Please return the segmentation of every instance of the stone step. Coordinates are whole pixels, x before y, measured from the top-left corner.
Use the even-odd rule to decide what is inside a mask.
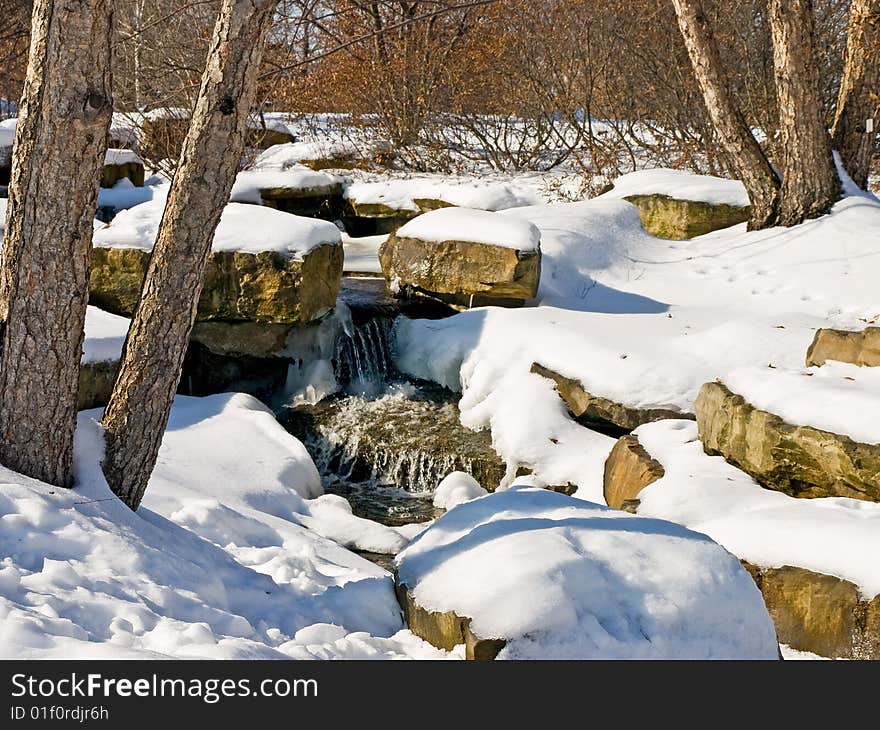
[[[848,437],[808,426],[791,425],[776,415],[756,408],[718,381],[703,385],[695,404],[699,435],[707,454],[723,456],[728,462],[750,475],[763,486],[797,497],[846,497],[880,502],[880,445],[859,443]]]
[[[650,234],[658,237],[676,240],[685,240],[747,221],[750,214],[750,208],[723,204],[712,204],[704,202],[679,199],[660,194],[626,196],[623,198],[637,207],[643,226]]]

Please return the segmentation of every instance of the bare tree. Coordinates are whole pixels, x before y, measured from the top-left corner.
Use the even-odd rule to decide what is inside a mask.
[[[751,204],[750,228],[762,228],[775,224],[779,199],[779,180],[748,125],[731,90],[715,39],[700,0],[673,0],[682,34],[689,53],[696,77],[703,94],[707,110],[721,141],[748,193]]]
[[[855,183],[864,189],[867,185],[874,148],[873,135],[868,133],[865,122],[871,118],[876,124],[880,121],[880,0],[853,0],[848,28],[848,37],[845,66],[841,83],[833,127],[833,139],[835,147],[839,150],[843,166]]]
[[[792,226],[827,212],[840,195],[840,182],[834,164],[821,96],[815,44],[812,0],[768,0],[768,11],[772,33],[782,155],[783,177],[778,217],[778,224]]]
[[[11,469],[59,486],[71,486],[73,441],[76,419],[77,388],[88,293],[89,259],[98,188],[112,112],[111,69],[111,34],[114,4],[109,0],[37,0],[33,10],[32,41],[15,142],[6,227],[0,270],[0,318],[4,323],[0,369],[0,461]]]
[[[132,510],[139,506],[154,466],[179,379],[185,352],[196,314],[211,243],[237,171],[244,146],[247,118],[253,104],[263,45],[276,0],[223,0],[211,43],[201,86],[140,297],[125,344],[119,372],[103,421],[106,431],[106,453],[102,468],[112,489]]]

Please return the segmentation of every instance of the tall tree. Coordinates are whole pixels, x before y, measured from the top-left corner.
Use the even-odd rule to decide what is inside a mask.
[[[222,0],[195,109],[168,198],[140,298],[125,343],[118,377],[103,417],[106,434],[106,453],[102,468],[112,489],[132,510],[139,506],[155,463],[180,375],[185,352],[196,314],[212,240],[238,169],[244,147],[246,124],[253,102],[264,41],[273,13],[276,0]]]
[[[700,0],[673,0],[678,21],[709,116],[730,161],[747,190],[751,205],[750,228],[755,229],[773,225],[776,221],[780,183],[778,177],[752,133],[732,92],[712,29]]]
[[[4,323],[0,361],[0,462],[10,468],[58,486],[71,486],[78,379],[88,293],[89,261],[94,215],[112,111],[111,70],[111,35],[114,3],[110,0],[38,0],[34,3],[30,52],[15,141],[0,279],[0,318]]]
[[[864,189],[867,185],[874,149],[874,135],[867,133],[866,124],[867,119],[874,119],[875,131],[880,131],[880,0],[853,0],[849,22],[845,66],[838,99],[832,133],[835,148],[839,151],[844,168],[856,184]]]
[[[792,226],[827,212],[840,195],[840,181],[835,167],[821,98],[814,29],[812,0],[768,0],[768,13],[772,34],[782,156],[783,177],[778,217],[778,224]]]

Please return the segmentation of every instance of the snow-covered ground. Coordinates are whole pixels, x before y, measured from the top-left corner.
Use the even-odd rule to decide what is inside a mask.
[[[102,440],[94,411],[81,413],[76,442],[77,488],[65,491],[0,468],[0,653],[5,657],[58,657],[357,658],[446,657],[404,630],[389,574],[318,533],[323,529],[339,540],[373,545],[344,506],[314,495],[321,490],[314,466],[302,446],[276,423],[271,413],[250,396],[222,395],[202,399],[177,398],[144,505],[134,514],[109,492],[99,467]]]
[[[537,305],[519,310],[481,308],[438,321],[398,319],[395,330],[397,364],[403,371],[462,392],[462,419],[466,426],[492,428],[493,443],[514,471],[517,464],[533,467],[537,476],[550,484],[565,480],[581,486],[580,497],[601,501],[601,465],[612,441],[575,426],[563,409],[550,382],[528,372],[533,361],[580,381],[587,391],[631,407],[671,408],[690,413],[701,385],[746,367],[769,371],[782,383],[784,370],[800,372],[809,343],[818,327],[862,328],[880,315],[876,283],[880,274],[880,202],[869,195],[849,195],[828,215],[793,228],[746,232],[744,224],[685,242],[652,238],[642,228],[635,208],[624,201],[604,199],[512,209],[498,214],[532,222],[541,231],[542,277]]]
[[[868,600],[880,592],[880,570],[876,558],[880,549],[880,504],[847,498],[799,499],[761,487],[749,476],[730,465],[721,457],[707,456],[698,440],[696,424],[691,421],[671,420],[644,425],[635,431],[641,444],[665,469],[665,476],[641,491],[638,514],[674,521],[711,537],[739,557],[764,567],[794,566],[839,577],[856,584]]]

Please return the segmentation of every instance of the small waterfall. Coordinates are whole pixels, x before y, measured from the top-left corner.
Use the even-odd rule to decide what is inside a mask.
[[[470,473],[487,488],[494,489],[504,476],[505,466],[492,448],[489,433],[471,431],[460,424],[458,409],[452,401],[431,399],[412,386],[392,385],[378,398],[361,395],[351,395],[317,405],[308,411],[298,410],[295,415],[300,423],[288,423],[288,428],[303,440],[322,474],[349,482],[394,486],[413,494],[432,493],[441,479],[452,471],[461,470]]]
[[[352,324],[340,337],[337,344],[336,363],[337,378],[340,382],[347,383],[351,391],[375,395],[383,390],[393,369],[389,342],[392,320],[386,317],[373,317],[358,325]]]

